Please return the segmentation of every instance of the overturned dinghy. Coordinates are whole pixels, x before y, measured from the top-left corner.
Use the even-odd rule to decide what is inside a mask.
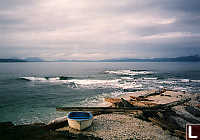
[[[83,130],[91,126],[91,125],[93,121],[93,117],[92,113],[88,112],[69,112],[68,117],[68,123],[71,128],[79,130]]]

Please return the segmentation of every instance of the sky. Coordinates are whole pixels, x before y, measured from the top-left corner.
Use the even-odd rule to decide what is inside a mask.
[[[184,56],[200,54],[200,0],[1,0],[0,9],[0,58],[9,58],[14,57],[18,58],[35,57],[39,57],[48,60],[68,59],[81,60],[95,60],[117,58],[147,58]]]

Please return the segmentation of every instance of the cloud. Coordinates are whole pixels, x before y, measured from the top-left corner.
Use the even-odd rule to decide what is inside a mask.
[[[98,1],[92,0],[77,1],[69,0],[44,0],[36,1],[32,0],[28,1],[24,0],[7,0],[2,3],[0,7],[0,32],[2,33],[0,37],[0,50],[0,57],[14,57],[12,56],[23,57],[38,56],[47,59],[103,59],[121,57],[156,57],[161,56],[165,57],[170,56],[183,55],[187,55],[188,49],[197,50],[191,52],[200,54],[199,48],[200,38],[199,26],[200,20],[199,14],[200,14],[199,6],[200,2],[196,1],[166,0],[162,1],[156,0],[141,1],[131,0],[125,0],[121,1],[111,0],[109,2],[105,0]]]
[[[146,36],[142,38],[145,39],[149,39],[147,40],[151,39],[149,40],[158,39],[171,39],[172,38],[173,39],[189,37],[198,37],[199,39],[200,35],[200,32],[199,34],[195,34],[188,32],[171,32],[169,33],[157,34],[149,36]]]

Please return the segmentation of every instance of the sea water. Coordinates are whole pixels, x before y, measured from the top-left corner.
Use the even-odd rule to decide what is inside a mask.
[[[55,107],[68,106],[100,106],[104,104],[103,99],[106,97],[115,97],[128,92],[143,90],[164,88],[177,91],[184,91],[192,94],[195,93],[200,93],[200,63],[189,63],[183,62],[179,63],[171,62],[173,63],[163,62],[165,63],[157,62],[153,63],[147,62],[127,62],[104,63],[100,62],[74,62],[76,63],[68,62],[34,62],[30,63],[0,63],[0,122],[11,121],[17,124],[36,123],[41,122],[46,123],[52,119],[66,115],[66,112],[57,112]]]

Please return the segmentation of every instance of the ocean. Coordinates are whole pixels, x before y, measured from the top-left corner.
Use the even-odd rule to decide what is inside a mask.
[[[66,112],[57,112],[55,107],[68,106],[99,106],[104,105],[103,101],[104,97],[115,97],[128,92],[143,90],[164,88],[177,91],[184,91],[192,94],[200,92],[200,63],[196,62],[195,63],[183,62],[141,62],[113,62],[115,63],[107,62],[49,62],[34,62],[30,63],[26,62],[27,63],[0,63],[0,122],[11,121],[16,124],[39,123],[46,123],[53,119],[66,115]]]

